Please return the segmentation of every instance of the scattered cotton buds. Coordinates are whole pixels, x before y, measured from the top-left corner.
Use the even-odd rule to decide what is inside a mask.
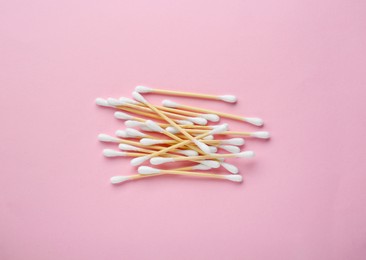
[[[265,131],[259,131],[249,132],[228,130],[228,124],[214,125],[216,124],[206,125],[210,122],[216,123],[224,118],[247,123],[256,126],[262,126],[264,121],[260,118],[237,115],[181,104],[168,100],[163,101],[162,106],[152,104],[142,95],[149,94],[154,94],[206,99],[234,103],[238,101],[234,95],[221,95],[201,94],[186,92],[157,89],[139,85],[132,94],[134,100],[126,97],[102,99],[104,98],[96,98],[96,104],[103,107],[117,109],[114,114],[115,119],[123,120],[126,128],[115,131],[115,136],[99,134],[98,139],[102,142],[114,143],[118,145],[119,150],[109,149],[104,149],[102,154],[106,157],[131,157],[131,166],[139,166],[136,174],[127,176],[115,176],[110,179],[111,184],[115,184],[133,180],[164,175],[179,175],[204,178],[227,180],[235,182],[242,182],[242,177],[239,173],[239,168],[231,163],[225,162],[225,158],[241,158],[248,159],[254,157],[255,153],[251,151],[242,151],[240,147],[245,144],[244,138],[270,139],[270,134]],[[172,168],[162,169],[139,165],[148,161],[151,165],[167,164]],[[215,168],[223,169],[226,173],[205,173],[201,171],[209,171]],[[176,168],[176,162],[190,162],[190,166]],[[221,135],[232,136],[232,138],[214,138]]]

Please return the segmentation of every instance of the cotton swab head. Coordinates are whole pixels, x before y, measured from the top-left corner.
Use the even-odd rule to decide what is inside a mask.
[[[259,132],[255,132],[251,133],[251,136],[254,137],[263,139],[267,139],[271,137],[270,136],[269,132],[265,131],[257,131]]]
[[[148,93],[152,91],[153,91],[153,89],[148,87],[142,86],[136,86],[135,89],[136,92],[143,93]]]
[[[139,121],[131,120],[126,120],[124,123],[126,127],[136,127],[145,126],[145,123]]]
[[[202,163],[200,164],[207,166],[211,168],[219,168],[220,164],[218,161],[212,160],[203,160],[199,162]]]
[[[110,178],[110,182],[113,184],[116,184],[121,183],[127,181],[131,179],[131,176],[114,176]]]
[[[244,144],[245,142],[246,141],[242,138],[230,138],[232,139],[220,140],[221,144],[233,145],[240,146]]]
[[[210,152],[211,153],[216,153],[218,151],[217,147],[213,146],[209,146]]]
[[[201,117],[188,117],[187,119],[191,121],[196,124],[201,125],[206,125],[208,123],[206,119]]]
[[[237,156],[235,157],[242,158],[251,158],[255,156],[255,153],[252,151],[245,151],[240,153],[234,154]]]
[[[212,135],[208,135],[204,137],[203,140],[213,140],[214,138],[214,136]]]
[[[170,126],[171,127],[167,127],[165,130],[173,134],[179,133],[179,130],[177,128]]]
[[[140,148],[130,145],[126,144],[119,144],[119,149],[127,151],[140,151]]]
[[[158,165],[166,163],[173,162],[175,161],[174,158],[168,157],[154,157],[150,159],[150,163],[153,165]]]
[[[132,99],[124,97],[120,97],[119,100],[120,101],[126,103],[138,105],[140,103]]]
[[[197,156],[198,154],[196,151],[192,150],[176,150],[175,152],[183,155],[191,157],[192,156]]]
[[[162,102],[163,106],[173,108],[178,108],[180,105],[178,103],[168,100],[163,100]]]
[[[211,122],[217,122],[221,119],[220,118],[218,115],[214,114],[202,114],[199,116]]]
[[[188,120],[176,120],[177,123],[181,125],[194,125],[194,123]]]
[[[208,145],[206,145],[206,144],[199,141],[195,139],[193,139],[193,141],[204,153],[209,154],[211,153],[211,151]]]
[[[125,130],[128,136],[131,137],[144,137],[148,136],[146,134],[139,131],[135,129],[131,128],[126,128]]]
[[[153,139],[149,138],[142,138],[141,140],[140,138],[140,143],[146,146],[154,145],[157,144],[161,144],[165,143],[166,140]]]
[[[120,139],[104,134],[99,134],[98,136],[98,140],[104,142],[108,142],[119,143],[120,141]]]
[[[212,167],[202,164],[198,164],[196,165],[191,167],[192,170],[208,170],[212,169]]]
[[[236,182],[242,182],[242,176],[240,175],[225,175],[225,176],[224,178],[231,181]]]
[[[224,162],[222,162],[220,163],[222,167],[223,167],[231,173],[234,174],[238,174],[239,172],[239,170],[235,165]]]
[[[141,174],[145,175],[152,174],[156,174],[161,172],[161,170],[159,169],[154,168],[146,166],[142,166],[138,167],[138,173]]]
[[[132,166],[136,166],[141,164],[150,158],[150,156],[148,155],[145,156],[137,157],[131,160],[130,163]]]
[[[111,107],[111,106],[108,102],[108,101],[102,98],[96,98],[95,102],[96,102],[97,105],[107,107]]]
[[[125,103],[117,99],[113,98],[108,98],[107,100],[108,104],[112,105],[110,106],[116,106],[114,107],[119,106],[123,106],[124,104]]]
[[[147,104],[147,100],[138,92],[134,91],[133,93],[132,91],[132,95],[134,99],[145,104],[146,102]],[[144,93],[146,93],[145,91]]]
[[[250,117],[246,117],[242,120],[244,121],[257,126],[262,126],[264,124],[263,120],[259,118]]]
[[[145,125],[141,125],[140,128],[141,130],[149,132],[154,132],[154,131]]]
[[[111,157],[126,156],[126,153],[125,152],[117,151],[110,149],[104,149],[103,151],[103,155],[106,157]]]
[[[240,152],[240,148],[236,146],[230,145],[220,145],[219,148],[223,149],[231,153],[238,153]]]
[[[223,101],[231,103],[235,103],[237,100],[237,98],[235,96],[231,95],[223,95],[219,96],[219,99]]]
[[[117,111],[117,112],[114,113],[114,117],[118,119],[128,120],[133,119],[133,116],[131,116],[125,113]]]
[[[215,126],[213,126],[213,129],[209,131],[209,134],[212,135],[226,131],[228,128],[228,124],[226,123],[221,125]]]
[[[145,123],[147,127],[156,132],[161,133],[165,132],[165,130],[158,125],[158,124],[151,120],[147,120]]]
[[[124,138],[129,138],[132,136],[129,136],[125,130],[117,130],[115,133],[116,136]]]

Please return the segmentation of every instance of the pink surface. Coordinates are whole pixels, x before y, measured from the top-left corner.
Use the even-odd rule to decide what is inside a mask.
[[[366,171],[366,117],[365,113],[366,57],[366,2],[354,0],[270,1],[47,1],[4,1],[0,2],[0,113],[1,117],[0,232],[0,259],[306,259],[366,259],[366,198],[365,193]],[[101,152],[107,145],[97,142],[96,135],[101,132],[112,134],[122,123],[113,118],[111,110],[97,107],[93,102],[96,97],[127,96],[138,83],[162,88],[222,94],[231,93],[239,96],[238,105],[183,99],[173,99],[186,103],[263,118],[273,138],[268,142],[250,140],[245,148],[255,150],[258,156],[253,160],[238,160],[244,179],[243,185],[228,182],[167,177],[149,179],[112,186],[108,180],[113,175],[134,173],[127,160],[102,158]],[[245,124],[232,123],[232,129],[254,130]],[[159,101],[160,97],[149,95],[148,100]]]

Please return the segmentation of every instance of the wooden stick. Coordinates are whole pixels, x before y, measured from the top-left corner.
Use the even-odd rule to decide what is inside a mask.
[[[115,184],[120,183],[120,181],[114,182],[113,181],[114,177],[115,178],[121,177],[124,178],[124,181],[129,180],[136,180],[146,178],[159,176],[167,174],[165,173],[158,173],[156,174],[149,174],[147,175],[137,174],[125,176],[116,176],[112,177],[111,181]],[[189,167],[184,167],[173,169],[179,171],[183,171],[198,170],[194,167],[196,166],[187,166]]]
[[[164,106],[172,108],[176,108],[185,109],[185,110],[198,112],[204,113],[215,114],[221,117],[227,118],[235,120],[247,122],[254,125],[259,126],[263,125],[263,120],[259,118],[247,117],[229,114],[212,110],[206,109],[190,106],[180,104],[168,100],[164,100],[163,103]]]
[[[136,105],[128,103],[126,103],[122,106],[116,106],[117,108],[130,107],[128,108],[136,109],[143,112],[149,113],[153,112],[155,111],[153,111],[147,107]],[[173,118],[178,119],[185,120],[189,120],[189,117],[175,113],[173,113],[169,112],[165,111],[160,112],[162,113]],[[200,114],[194,113],[197,115],[199,115]],[[173,111],[175,110],[173,109],[172,109]]]
[[[187,92],[175,91],[159,89],[155,89],[142,86],[138,86],[135,90],[138,92],[143,93],[153,93],[165,95],[178,96],[190,97],[197,98],[214,100],[218,100],[227,102],[234,103],[237,101],[236,97],[231,95],[219,95],[203,94]]]
[[[184,175],[188,176],[201,177],[209,178],[224,179],[236,182],[241,182],[243,178],[239,175],[233,174],[227,174],[223,175],[219,174],[205,173],[198,172],[184,171],[176,170],[172,169],[168,170],[158,169],[150,167],[144,166],[142,166],[138,168],[138,173],[141,174],[145,175],[146,174],[151,175],[163,173],[170,174]]]

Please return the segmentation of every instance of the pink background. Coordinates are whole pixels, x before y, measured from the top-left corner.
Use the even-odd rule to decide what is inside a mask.
[[[0,259],[319,259],[366,259],[366,198],[365,194],[366,170],[366,117],[365,113],[366,81],[366,2],[361,0],[261,1],[142,1],[92,1],[0,0],[0,114],[1,118],[0,231]],[[237,160],[244,178],[244,184],[186,178],[163,177],[131,182],[114,187],[108,180],[113,175],[134,173],[126,159],[105,159],[100,152],[108,146],[97,141],[96,136],[101,132],[112,134],[123,124],[113,118],[112,110],[99,108],[94,103],[95,97],[128,96],[138,83],[161,88],[238,95],[239,103],[234,106],[222,103],[172,98],[178,101],[265,119],[265,129],[272,133],[273,138],[267,142],[250,140],[245,148],[255,150],[258,156],[252,160]],[[245,124],[230,122],[233,130],[251,130],[255,129]],[[150,101],[160,101],[161,97],[148,95]]]

